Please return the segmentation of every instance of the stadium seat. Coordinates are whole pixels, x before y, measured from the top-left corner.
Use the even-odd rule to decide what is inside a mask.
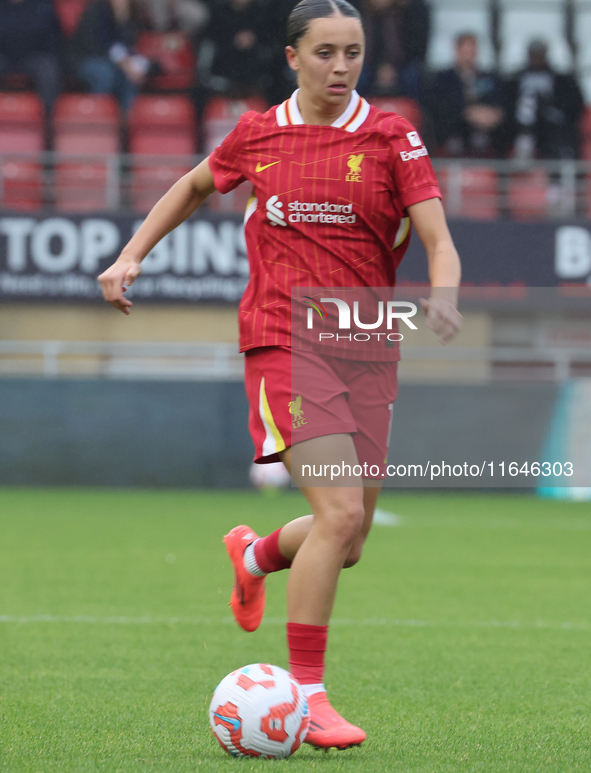
[[[119,114],[118,102],[111,96],[107,95],[75,94],[63,94],[57,100],[54,113],[54,146],[59,153],[81,154],[108,153],[116,153],[120,151]]]
[[[140,132],[133,134],[130,140],[130,152],[134,154],[147,155],[191,155],[195,153],[195,137],[193,133],[163,130],[159,132]]]
[[[441,191],[446,212],[450,217],[462,217],[483,220],[496,220],[500,214],[499,199],[499,180],[495,170],[484,166],[464,167],[458,164],[450,163],[437,171],[437,176]]]
[[[43,107],[40,99],[36,94],[28,93],[0,93],[0,152],[38,152],[44,150],[43,111]]]
[[[189,166],[159,164],[155,165],[133,161],[131,172],[130,199],[131,206],[134,211],[143,214],[147,213],[169,188],[182,176],[191,170]]]
[[[187,89],[194,85],[196,80],[196,59],[191,40],[189,36],[182,32],[155,33],[146,32],[139,37],[137,45],[138,51],[160,66],[161,73],[149,78],[149,86],[166,91],[182,90]]]
[[[97,163],[72,163],[64,162],[58,164],[55,169],[54,184],[55,207],[61,211],[80,212],[103,210],[108,207],[107,184],[107,169],[105,164]]]
[[[507,191],[509,210],[512,218],[518,220],[539,220],[548,217],[550,182],[548,173],[540,168],[532,171],[512,174],[509,178]]]
[[[0,189],[2,193],[0,206],[4,209],[11,209],[23,211],[32,211],[39,210],[43,203],[43,169],[41,163],[8,158],[2,161],[0,168],[1,182]]]
[[[491,36],[491,24],[490,3],[486,0],[440,0],[432,5],[432,27],[427,57],[429,67],[436,70],[450,68],[455,60],[455,41],[458,35],[464,33],[473,33],[478,36],[479,46],[479,65],[485,69],[491,69],[494,64],[494,54]]]
[[[191,100],[184,96],[179,95],[165,96],[143,95],[136,100],[130,112],[129,131],[130,152],[134,154],[158,154],[175,155],[196,153],[196,122],[194,109]]]
[[[542,39],[548,43],[548,60],[554,68],[562,72],[569,70],[572,66],[572,54],[565,35],[565,18],[564,4],[559,0],[520,0],[519,5],[513,0],[501,0],[500,37],[502,44],[500,58],[500,69],[506,73],[518,70],[526,64],[528,43],[534,39]]]
[[[195,128],[195,114],[193,105],[190,99],[181,95],[141,95],[134,103],[130,115],[130,128],[134,130],[150,127],[183,127]]]
[[[262,98],[254,97],[243,100],[232,100],[221,97],[215,97],[209,101],[204,113],[204,129],[205,145],[204,152],[208,155],[217,147],[236,125],[241,115],[246,112],[252,110],[259,112],[264,112],[268,109],[268,105]]]
[[[85,8],[90,0],[54,0],[53,3],[62,31],[66,37],[71,37],[75,32]]]
[[[405,97],[389,98],[391,97],[371,97],[367,99],[369,103],[379,109],[388,112],[393,112],[407,119],[416,128],[420,131],[423,125],[423,118],[421,110],[419,106],[415,100]]]

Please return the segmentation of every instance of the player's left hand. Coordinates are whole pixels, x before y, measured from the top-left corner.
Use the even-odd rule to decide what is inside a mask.
[[[433,298],[427,299],[421,298],[420,303],[426,318],[427,327],[437,335],[439,342],[443,345],[450,341],[462,327],[463,317],[452,302],[442,298]]]

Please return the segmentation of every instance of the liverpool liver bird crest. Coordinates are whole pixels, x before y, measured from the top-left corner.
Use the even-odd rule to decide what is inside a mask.
[[[298,395],[295,400],[289,402],[288,405],[289,411],[294,417],[293,421],[295,422],[299,421],[303,418],[304,414],[301,408],[302,400],[302,396]]]
[[[362,153],[360,154],[354,154],[350,155],[347,164],[350,170],[346,177],[346,181],[361,181],[361,164],[364,158],[364,154]]]

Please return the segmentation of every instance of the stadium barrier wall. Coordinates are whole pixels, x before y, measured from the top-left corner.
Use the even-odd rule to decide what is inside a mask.
[[[1,379],[0,384],[0,485],[45,486],[238,487],[248,487],[248,471],[252,458],[252,446],[248,431],[248,408],[242,382],[193,382]],[[438,460],[482,461],[494,459],[541,461],[561,387],[549,384],[527,385],[401,385],[394,413],[390,461],[408,464],[423,460],[428,453],[434,463]]]
[[[101,302],[101,291],[96,276],[110,264],[141,222],[139,217],[101,213],[92,216],[20,214],[0,212],[0,300]],[[481,285],[491,284],[506,285],[519,284],[531,287],[551,287],[566,283],[586,284],[591,276],[591,225],[585,221],[555,221],[531,222],[450,220],[450,227],[463,262],[463,279],[466,284]],[[203,211],[180,226],[159,243],[144,261],[142,274],[131,289],[130,296],[153,303],[238,302],[248,281],[248,263],[241,216]],[[427,261],[420,241],[414,236],[398,273],[399,281],[422,284],[427,283]]]

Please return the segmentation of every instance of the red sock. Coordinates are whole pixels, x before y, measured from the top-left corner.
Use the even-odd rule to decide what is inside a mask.
[[[325,669],[324,658],[327,645],[328,626],[322,626],[293,623],[287,623],[287,638],[288,642],[290,671],[296,680],[302,685],[322,683]]]
[[[278,543],[281,529],[279,529],[268,536],[260,539],[255,542],[254,549],[255,560],[259,568],[267,574],[283,570],[290,567],[292,562],[281,554]]]

